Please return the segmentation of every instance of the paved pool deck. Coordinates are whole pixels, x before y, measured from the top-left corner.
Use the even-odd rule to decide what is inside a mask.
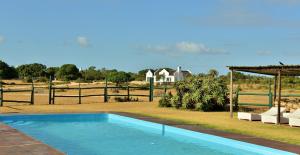
[[[24,134],[15,129],[12,128],[4,124],[0,123],[0,155],[61,155],[65,154],[47,145]],[[230,133],[213,129],[204,128],[199,125],[193,124],[189,124],[166,120],[152,117],[135,114],[122,112],[104,112],[107,113],[112,113],[120,115],[134,118],[147,121],[163,124],[193,131],[210,134],[223,137],[232,139],[251,143],[264,146],[282,150],[300,154],[300,146],[298,145],[289,144],[281,142],[250,136],[239,134]]]
[[[1,123],[0,124],[0,155],[62,155],[65,153],[60,152],[49,146],[24,134],[8,126]]]

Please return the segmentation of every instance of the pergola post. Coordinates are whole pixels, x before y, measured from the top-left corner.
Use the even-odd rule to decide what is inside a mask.
[[[277,75],[275,75],[274,78],[274,92],[273,101],[273,105],[275,105],[277,94]]]
[[[277,124],[280,124],[280,120],[281,114],[280,116],[281,102],[281,70],[279,70],[278,73],[278,105],[276,106],[278,106],[277,110],[278,108],[277,113]]]
[[[230,117],[233,118],[233,74],[234,70],[231,70],[230,75]]]

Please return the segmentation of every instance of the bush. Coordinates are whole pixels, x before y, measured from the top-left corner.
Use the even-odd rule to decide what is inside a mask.
[[[22,81],[26,83],[32,83],[33,82],[32,78],[27,78],[27,77],[22,80]]]
[[[47,77],[40,77],[38,78],[37,78],[36,82],[44,82],[45,83],[49,81]]]
[[[234,94],[235,94],[233,98],[233,105],[234,105],[233,109],[234,111],[238,111],[239,110],[238,99],[238,94],[237,93],[242,90],[240,87],[241,86],[238,86],[235,91]]]
[[[159,101],[159,106],[162,107],[172,107],[171,100],[171,98],[174,96],[170,93],[164,95],[163,96]]]
[[[116,97],[113,99],[117,102],[137,102],[140,100],[137,98],[129,97],[131,98],[125,97]]]
[[[190,93],[185,93],[182,100],[183,106],[184,108],[189,109],[194,109],[195,107],[195,103],[192,98],[191,96],[193,95]]]
[[[160,104],[161,107],[170,107],[168,103],[170,102],[172,106],[178,108],[182,107],[188,109],[194,110],[211,111],[220,111],[225,110],[225,106],[229,101],[228,96],[228,91],[226,83],[220,78],[215,76],[195,76],[188,78],[183,81],[175,82],[175,86],[177,94],[171,97],[171,99],[167,98],[170,96],[166,96],[161,99]]]
[[[177,108],[177,109],[181,107],[182,105],[180,101],[180,99],[178,95],[176,93],[171,99],[171,103],[173,107]]]
[[[79,78],[75,80],[75,82],[80,83],[92,83],[94,81],[87,80],[80,78]]]

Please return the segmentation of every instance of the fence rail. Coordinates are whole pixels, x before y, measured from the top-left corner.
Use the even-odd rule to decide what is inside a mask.
[[[130,91],[132,89],[145,89],[145,86],[139,86],[141,87],[135,86],[108,86],[106,81],[104,87],[81,87],[80,83],[79,82],[78,87],[54,87],[50,79],[49,86],[49,104],[55,104],[55,98],[64,98],[62,97],[71,98],[78,98],[78,104],[81,104],[81,98],[90,97],[99,97],[103,96],[104,98],[104,102],[108,102],[109,97],[127,97],[128,101],[130,98],[131,97],[135,96],[142,97],[149,97],[149,101],[152,102],[154,97],[153,94],[154,84],[153,79],[151,79],[149,85],[148,90],[149,88],[149,95],[137,94],[131,94]],[[78,91],[78,95],[58,95],[56,94],[59,89],[73,90],[77,90]],[[102,90],[105,92],[102,94],[82,94],[82,90],[89,90],[88,89]],[[109,94],[107,90],[109,89],[118,89],[127,90],[127,94]]]
[[[237,92],[237,99],[238,105],[243,106],[265,106],[272,107],[273,105],[273,95],[275,95],[271,92],[267,93],[255,93],[241,92]],[[264,96],[268,97],[268,103],[249,103],[239,102],[239,96],[242,96],[240,95],[251,96]],[[300,94],[282,94],[284,95],[280,95],[283,97],[300,97]]]
[[[48,88],[49,92],[49,99],[48,104],[55,104],[56,98],[78,98],[78,104],[82,104],[81,103],[82,98],[93,97],[103,97],[104,102],[108,102],[109,97],[127,97],[128,100],[131,97],[148,97],[151,103],[155,97],[160,97],[163,95],[154,95],[154,89],[162,90],[165,92],[162,94],[166,94],[168,89],[174,88],[166,85],[162,86],[154,86],[153,78],[150,82],[148,86],[129,86],[131,85],[123,86],[108,86],[106,80],[105,86],[81,87],[80,82],[77,87],[65,87],[54,86],[50,78],[48,86],[34,86],[34,83],[31,84],[31,89],[25,88],[20,89],[14,88],[7,89],[3,88],[1,81],[0,84],[0,106],[3,106],[3,102],[25,103],[34,104],[34,100],[35,94],[34,92],[36,88]],[[273,94],[271,90],[271,85],[269,88],[269,92],[267,93],[242,92],[236,91],[237,104],[240,106],[256,106],[263,107],[261,106],[272,107],[273,105]],[[240,102],[239,99],[240,96],[263,96],[268,97],[268,103],[258,103]],[[26,92],[30,93],[30,100],[8,100],[4,98],[4,93],[18,93],[21,92]],[[58,90],[76,90],[78,94],[70,95],[63,95],[57,94]],[[112,94],[108,93],[108,89],[117,89],[128,90],[123,94]],[[104,93],[95,92],[94,94],[83,94],[81,90],[103,90]],[[135,94],[130,91],[134,89],[135,90],[147,90],[150,92],[147,94]],[[282,97],[300,97],[300,94],[283,94]],[[25,84],[28,85],[30,84]]]
[[[34,94],[35,88],[33,82],[31,85],[31,89],[4,89],[1,80],[0,82],[0,106],[3,106],[3,103],[6,102],[23,103],[28,103],[32,105],[34,104]],[[30,100],[5,100],[4,97],[4,93],[17,93],[20,92],[30,92]]]
[[[237,102],[239,106],[256,106],[265,107],[263,106],[272,107],[273,105],[273,94],[271,90],[271,84],[269,84],[269,89],[268,93],[259,93],[245,92],[241,92],[237,91],[236,94]],[[242,96],[240,95],[253,96],[264,96],[268,97],[268,103],[247,103],[239,102],[239,96]]]
[[[154,97],[160,97],[163,95],[154,95],[154,89],[160,90],[164,90],[164,94],[166,94],[168,89],[170,89],[173,87],[165,86],[154,86],[154,82],[151,78],[148,86],[129,86],[131,85],[123,86],[109,86],[107,85],[107,81],[105,82],[105,86],[100,86],[82,87],[80,83],[75,87],[59,86],[55,86],[50,78],[48,85],[49,86],[42,86],[38,84],[36,87],[32,82],[31,87],[31,89],[25,88],[14,88],[4,89],[2,84],[0,81],[0,106],[3,106],[4,101],[5,102],[24,103],[28,103],[32,105],[34,104],[34,98],[36,94],[34,93],[35,89],[39,88],[40,89],[48,89],[48,104],[55,104],[57,98],[78,98],[78,104],[82,104],[81,103],[82,98],[93,97],[103,97],[103,102],[107,102],[109,101],[109,97],[127,97],[128,101],[131,97],[148,97],[148,99],[151,103],[153,101]],[[4,99],[4,94],[9,93],[18,93],[20,92],[29,93],[30,99],[28,100],[10,100]],[[117,94],[109,93],[108,90],[111,89],[119,89],[124,90],[127,92],[123,94]],[[59,90],[75,90],[76,94],[72,95],[68,94],[64,95],[58,93]],[[99,92],[95,92],[92,94],[84,94],[83,95],[82,90],[103,90],[103,93]],[[148,94],[140,94],[132,92],[134,90],[143,90],[147,91],[148,89]],[[30,85],[28,84],[17,84],[20,85],[25,85],[29,86]]]

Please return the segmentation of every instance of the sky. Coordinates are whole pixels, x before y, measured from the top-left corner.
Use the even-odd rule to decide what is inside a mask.
[[[121,70],[136,72],[142,69],[168,67],[175,68],[179,66],[186,70],[190,70],[194,73],[206,72],[210,69],[217,69],[222,75],[228,72],[226,66],[233,65],[249,66],[256,65],[277,65],[279,61],[288,64],[300,64],[300,0],[150,0],[25,0],[0,0],[0,59],[11,65],[17,66],[21,64],[32,63],[40,63],[50,66],[60,66],[67,63],[75,64],[80,68],[86,68],[91,65],[100,68],[114,68]]]

